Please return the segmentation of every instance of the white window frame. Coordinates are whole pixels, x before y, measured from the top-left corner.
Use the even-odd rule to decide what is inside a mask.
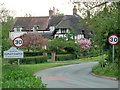
[[[18,26],[19,27],[14,27],[14,32],[21,32],[23,28]]]

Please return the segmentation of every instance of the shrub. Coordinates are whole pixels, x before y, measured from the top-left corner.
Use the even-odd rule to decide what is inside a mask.
[[[32,63],[36,64],[35,63],[37,64],[38,63],[42,63],[47,62],[47,57],[43,56],[36,56],[32,57],[26,57],[21,60],[23,64],[24,63],[28,64]]]
[[[47,57],[45,56],[35,56],[33,57],[25,57],[21,59],[20,58],[20,63],[31,64],[33,63],[34,64],[47,62]],[[13,63],[17,63],[17,60],[19,59],[8,59],[8,62],[12,64]]]
[[[24,52],[24,55],[25,57],[30,56],[39,56],[43,54],[42,50],[41,52]]]
[[[40,79],[34,77],[31,72],[25,69],[24,70],[18,66],[14,65],[10,66],[12,65],[5,65],[2,67],[3,69],[2,75],[3,73],[2,82],[2,88],[44,88],[45,86]]]
[[[112,65],[114,64],[108,64],[104,67],[102,69],[100,64],[99,64],[97,65],[92,68],[92,72],[95,74],[99,75],[103,75],[113,77],[117,77],[115,78],[119,79],[119,75],[118,66],[117,64]]]
[[[56,55],[56,61],[62,61],[67,60],[71,60],[76,58],[75,55],[71,54],[66,54],[64,55]]]

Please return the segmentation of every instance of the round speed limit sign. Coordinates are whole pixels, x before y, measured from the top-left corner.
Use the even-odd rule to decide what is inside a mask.
[[[22,38],[18,37],[16,37],[15,39],[14,37],[13,44],[14,46],[18,48],[22,47],[24,42]]]
[[[114,34],[113,34],[109,36],[108,41],[111,45],[116,45],[118,42],[118,36]]]

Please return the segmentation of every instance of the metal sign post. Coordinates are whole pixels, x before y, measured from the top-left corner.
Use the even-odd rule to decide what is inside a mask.
[[[18,48],[19,51],[19,48],[23,46],[24,42],[22,38],[18,37],[16,37],[13,41],[13,45]],[[20,59],[18,57],[18,65],[20,65]]]
[[[111,43],[112,47],[112,63],[114,64],[115,51],[114,45],[115,46],[118,42],[118,36],[114,34],[113,34],[109,36],[108,41],[110,45]]]
[[[114,50],[114,46],[113,44],[112,53],[112,62],[114,65],[114,57],[115,55]]]
[[[18,65],[20,65],[20,58],[18,58]],[[19,51],[19,48],[18,49]]]

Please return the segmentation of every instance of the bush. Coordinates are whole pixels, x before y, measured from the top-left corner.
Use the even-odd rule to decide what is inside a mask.
[[[24,52],[24,55],[25,57],[30,56],[39,56],[43,54],[42,50],[41,52]]]
[[[18,66],[14,65],[10,66],[12,65],[5,65],[2,67],[3,69],[2,75],[3,73],[2,82],[2,88],[45,88],[45,86],[40,79],[34,77],[31,72],[25,69],[24,70]]]
[[[47,62],[47,57],[43,56],[35,56],[33,57],[26,57],[21,60],[23,64],[24,63],[28,64],[31,63],[37,63],[35,64],[40,63]]]
[[[47,57],[45,56],[36,56],[32,57],[25,57],[21,59],[20,58],[20,63],[30,64],[34,64],[47,62]],[[17,60],[19,59],[8,59],[8,62],[12,64],[13,63],[17,63]]]
[[[68,60],[72,60],[76,58],[75,55],[71,54],[66,54],[64,55],[56,55],[56,61],[61,61]]]

